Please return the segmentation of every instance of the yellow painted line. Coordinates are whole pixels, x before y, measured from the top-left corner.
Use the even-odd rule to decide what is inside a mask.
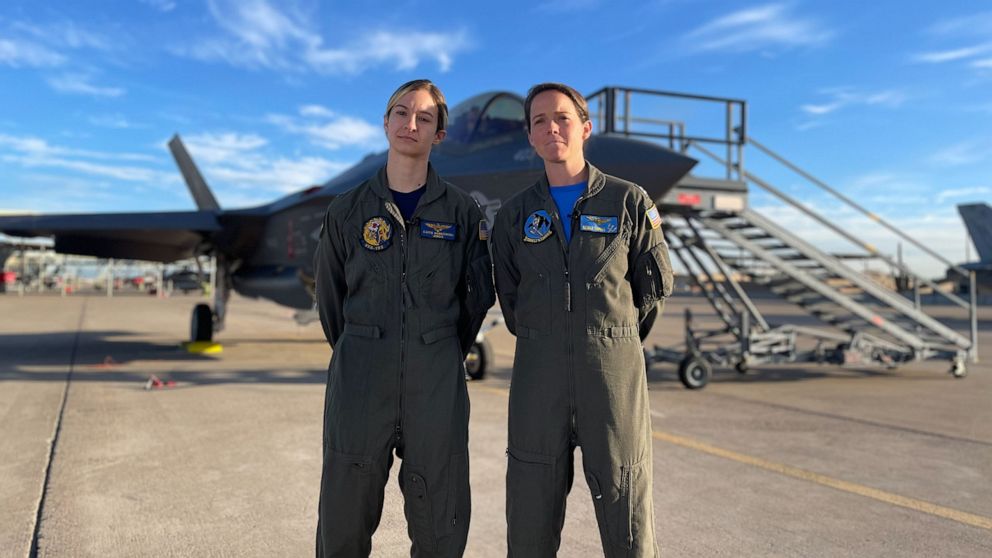
[[[985,517],[884,491],[859,484],[837,479],[802,469],[725,449],[691,438],[659,431],[652,431],[653,438],[690,449],[760,468],[794,478],[807,481],[915,511],[932,515],[964,524],[992,531],[992,518]],[[508,390],[494,387],[473,385],[473,390],[485,391],[508,396]]]
[[[653,430],[653,438],[684,447],[771,471],[787,476],[807,481],[916,511],[933,515],[961,523],[985,529],[992,530],[992,519],[985,517],[941,506],[917,499],[902,496],[855,483],[844,481],[802,469],[774,462],[721,448],[691,438]]]

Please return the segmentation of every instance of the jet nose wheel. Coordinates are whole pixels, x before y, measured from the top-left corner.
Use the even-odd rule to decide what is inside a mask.
[[[492,353],[492,349],[488,340],[484,339],[480,342],[473,343],[470,348],[465,360],[466,378],[472,380],[480,380],[484,378],[488,366],[491,361]]]
[[[213,313],[209,305],[201,303],[196,305],[192,312],[191,325],[191,341],[204,341],[208,342],[212,341],[213,331]]]
[[[686,388],[691,389],[700,389],[706,386],[710,379],[711,375],[711,367],[702,359],[690,354],[685,357],[680,363],[678,368],[679,378]]]

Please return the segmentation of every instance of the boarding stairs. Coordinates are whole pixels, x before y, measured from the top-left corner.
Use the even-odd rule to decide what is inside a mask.
[[[909,243],[920,244],[745,134],[746,111],[744,101],[644,90],[605,88],[590,97],[596,107],[593,113],[600,132],[647,137],[689,154],[699,153],[718,163],[724,174],[720,178],[689,176],[659,202],[665,216],[665,232],[672,254],[714,310],[717,326],[705,325],[687,309],[683,350],[657,347],[646,351],[648,362],[679,362],[679,377],[689,389],[706,386],[713,366],[733,366],[742,374],[755,364],[783,362],[813,362],[894,367],[907,362],[931,359],[949,359],[953,376],[964,377],[966,357],[977,360],[977,328],[974,289],[970,303],[951,293],[945,293],[904,266],[751,172],[744,169],[745,146],[765,155],[871,217]],[[750,208],[746,205],[747,187],[759,187],[861,249],[865,257],[882,260],[914,286],[913,300],[883,285]],[[631,96],[675,97],[681,100],[723,103],[724,129],[722,136],[690,136],[683,121],[633,117]],[[926,285],[955,304],[970,309],[971,327],[970,338],[928,315],[920,306],[919,288]],[[777,324],[769,323],[760,310],[760,299],[770,293],[792,303],[816,320],[797,319]],[[722,158],[705,145],[717,143],[727,150]],[[647,131],[640,124],[663,126],[662,133]],[[926,252],[952,266],[938,254],[920,245]]]

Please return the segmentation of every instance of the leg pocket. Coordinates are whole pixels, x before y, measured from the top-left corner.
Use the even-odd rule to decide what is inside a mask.
[[[460,453],[451,456],[449,461],[448,478],[448,487],[447,512],[444,517],[445,525],[444,533],[455,533],[460,531],[467,530],[471,511],[471,505],[468,457],[467,453]]]
[[[376,474],[374,460],[369,456],[353,455],[330,450],[326,453],[319,502],[319,529],[320,545],[326,555],[347,554],[369,548],[372,532],[379,520],[385,479]]]
[[[433,508],[431,500],[431,493],[424,476],[418,473],[407,471],[405,475],[405,482],[401,487],[404,493],[405,501],[405,511],[407,519],[409,535],[417,547],[424,551],[432,552],[436,551],[436,532],[433,519]]]
[[[596,475],[592,473],[587,473],[587,481],[590,487],[604,545],[629,550],[647,543],[649,549],[653,543],[653,519],[651,493],[651,479],[649,473],[650,461],[646,459],[634,465],[623,465],[611,476]],[[609,484],[601,483],[602,479],[611,479]],[[643,541],[648,536],[651,540]]]
[[[545,543],[552,539],[554,532],[554,501],[555,495],[554,470],[554,457],[520,451],[508,448],[507,491],[506,512],[507,516],[508,538],[511,544],[530,545]]]

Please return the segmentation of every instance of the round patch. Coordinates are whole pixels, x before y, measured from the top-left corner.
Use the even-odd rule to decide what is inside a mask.
[[[391,242],[391,226],[385,218],[376,216],[370,219],[363,225],[363,245],[366,249],[374,251],[380,251],[388,247]]]
[[[548,238],[552,233],[551,220],[546,210],[539,210],[532,213],[527,219],[524,225],[524,242],[535,243],[541,242]]]

